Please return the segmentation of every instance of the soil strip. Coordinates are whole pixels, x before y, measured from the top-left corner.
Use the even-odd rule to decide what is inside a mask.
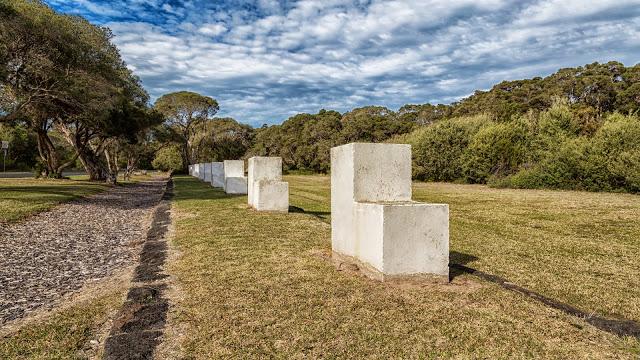
[[[116,318],[105,344],[104,359],[151,359],[163,333],[169,306],[168,300],[164,295],[167,285],[164,280],[168,277],[162,271],[167,254],[167,248],[166,235],[171,222],[170,211],[173,182],[169,179],[163,199],[154,212],[151,228],[148,232],[132,282],[126,301]]]

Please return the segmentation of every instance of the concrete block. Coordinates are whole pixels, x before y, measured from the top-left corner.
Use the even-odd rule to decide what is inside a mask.
[[[192,165],[188,165],[188,172],[189,176],[192,176]]]
[[[210,183],[212,178],[212,164],[210,163],[204,163],[204,173],[203,180],[206,182]]]
[[[247,177],[226,177],[225,180],[225,184],[224,189],[227,194],[247,194]]]
[[[279,157],[253,157],[248,160],[248,204],[259,211],[288,211],[288,199],[289,195],[287,182],[282,182],[282,159]]]
[[[199,164],[195,164],[191,166],[193,166],[193,176],[197,178],[199,178],[199,174],[200,170]]]
[[[211,184],[213,187],[222,188],[224,187],[224,167],[223,162],[213,162],[212,164],[211,162],[212,168],[212,173]]]
[[[204,163],[199,163],[198,166],[198,177],[200,180],[204,180],[205,170]]]
[[[264,180],[255,181],[253,186],[248,189],[253,188],[253,201],[252,206],[259,211],[269,211],[288,212],[289,206],[289,187],[287,182]]]
[[[449,274],[449,227],[448,204],[425,204],[411,201],[411,149],[409,145],[391,144],[370,144],[354,143],[332,148],[331,153],[332,247],[335,258],[339,261],[356,262],[368,276],[382,280],[395,278],[419,276],[446,282]]]
[[[223,164],[224,172],[224,188],[225,192],[229,194],[247,194],[247,179],[244,175],[244,160],[224,160]]]
[[[244,170],[244,160],[224,160],[223,164],[224,170],[224,174],[225,178],[230,177],[245,177]]]

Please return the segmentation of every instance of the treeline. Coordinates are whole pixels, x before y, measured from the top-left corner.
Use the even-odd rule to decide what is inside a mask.
[[[134,169],[151,167],[171,171],[186,171],[188,164],[261,155],[282,157],[285,169],[326,173],[330,171],[330,148],[350,142],[402,142],[413,144],[414,177],[421,180],[487,183],[496,186],[598,190],[640,192],[640,64],[629,67],[617,62],[597,63],[561,70],[547,77],[503,82],[486,91],[480,91],[454,104],[408,104],[395,111],[379,106],[367,106],[344,113],[323,109],[316,114],[297,114],[280,124],[254,129],[229,118],[215,118],[220,106],[215,99],[192,92],[181,91],[163,95],[151,106],[148,95],[138,79],[126,66],[112,40],[110,29],[93,25],[81,17],[58,14],[41,1],[19,0],[0,0],[0,139],[11,142],[8,167],[15,169],[35,168],[38,176],[60,177],[63,170],[72,167],[83,167],[93,180],[115,182],[119,173],[130,174]]]
[[[498,186],[640,192],[640,124],[637,119],[640,106],[640,64],[628,68],[616,61],[604,64],[596,63],[576,68],[562,69],[548,77],[503,82],[486,91],[477,91],[474,95],[449,105],[405,105],[396,112],[383,107],[363,107],[343,114],[323,110],[316,114],[299,114],[277,125],[256,129],[254,142],[247,155],[281,156],[287,169],[326,172],[330,170],[329,148],[353,141],[400,142],[413,144],[414,177],[421,180],[487,183]]]
[[[94,26],[82,17],[58,14],[41,1],[15,0],[0,0],[0,125],[0,131],[11,143],[13,166],[23,167],[33,160],[33,150],[20,155],[20,148],[26,144],[37,151],[37,161],[34,165],[38,175],[61,178],[64,169],[81,164],[92,180],[101,180],[113,183],[123,166],[126,174],[135,167],[142,155],[152,152],[150,129],[163,121],[162,117],[148,106],[149,97],[137,78],[126,66],[112,40],[110,29]]]

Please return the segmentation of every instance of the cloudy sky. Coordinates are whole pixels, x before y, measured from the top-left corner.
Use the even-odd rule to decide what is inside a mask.
[[[83,15],[91,21],[111,28],[124,59],[141,79],[154,99],[168,91],[191,90],[217,98],[221,106],[220,115],[233,117],[248,124],[279,123],[298,112],[316,112],[322,108],[344,111],[367,105],[384,105],[394,110],[406,103],[450,103],[468,95],[476,89],[485,89],[502,80],[547,75],[562,67],[571,67],[593,62],[620,61],[629,66],[640,62],[640,0],[548,0],[526,1],[487,0],[282,0],[229,1],[123,0],[45,0],[49,5],[63,12]]]

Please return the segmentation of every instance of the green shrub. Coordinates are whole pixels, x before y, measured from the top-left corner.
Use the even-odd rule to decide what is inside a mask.
[[[414,177],[421,180],[436,181],[455,181],[462,178],[463,155],[474,135],[485,125],[492,123],[488,116],[481,115],[470,117],[463,117],[439,121],[434,124],[419,129],[406,136],[396,138],[393,142],[405,142],[412,145],[414,162]]]
[[[486,183],[490,176],[501,177],[514,173],[522,163],[526,162],[530,139],[530,135],[526,123],[519,118],[510,122],[498,123],[492,123],[479,130],[473,137],[463,156],[462,170],[466,180],[472,183]]]
[[[170,171],[172,172],[181,170],[183,166],[182,155],[181,157],[180,148],[176,145],[166,147],[158,151],[153,161],[152,162],[152,166],[156,169],[163,171]]]

